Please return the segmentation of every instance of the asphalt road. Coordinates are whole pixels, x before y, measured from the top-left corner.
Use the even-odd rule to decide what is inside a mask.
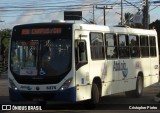
[[[65,112],[76,113],[99,113],[121,113],[119,112],[127,113],[131,112],[131,111],[136,113],[138,112],[145,113],[150,112],[155,113],[159,113],[160,111],[160,104],[156,102],[153,100],[155,96],[160,90],[160,84],[157,84],[153,85],[144,89],[144,93],[142,97],[140,98],[134,98],[126,97],[124,93],[119,93],[114,95],[103,97],[100,102],[95,109],[86,109],[82,103],[74,103],[76,104],[57,102],[48,102],[46,108],[48,110],[44,110],[42,106],[43,111],[24,111],[23,112],[28,113],[33,112],[35,113],[46,112],[67,113]],[[30,106],[35,106],[37,105],[33,102],[26,102],[14,103],[10,102],[8,95],[7,77],[5,76],[1,76],[0,79],[0,102],[1,106],[4,105],[19,105],[26,106],[26,105]],[[4,113],[19,112],[19,111],[0,111],[2,113]],[[146,110],[138,110],[144,108]],[[20,111],[21,112],[23,111]]]

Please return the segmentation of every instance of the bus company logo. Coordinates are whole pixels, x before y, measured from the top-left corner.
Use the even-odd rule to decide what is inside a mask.
[[[42,107],[40,106],[21,106],[17,105],[19,106],[15,105],[2,105],[2,110],[8,111],[13,110],[13,111],[16,110],[17,111],[18,110],[22,111],[27,110],[42,110]]]
[[[125,62],[124,63],[124,59],[123,62],[118,61],[120,62],[116,61],[114,61],[113,67],[113,71],[122,71],[122,73],[124,77],[125,78],[128,74],[128,69]]]
[[[2,105],[2,110],[11,110],[11,105]]]

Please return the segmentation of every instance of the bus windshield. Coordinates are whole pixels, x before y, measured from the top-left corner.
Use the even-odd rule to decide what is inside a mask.
[[[59,76],[63,74],[68,72],[71,68],[71,38],[46,38],[48,39],[28,40],[24,39],[18,40],[14,40],[13,38],[11,45],[10,65],[11,71],[14,75],[19,76]]]

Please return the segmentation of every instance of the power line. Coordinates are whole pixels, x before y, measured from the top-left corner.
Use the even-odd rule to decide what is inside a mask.
[[[62,9],[63,6],[64,10],[68,9],[67,10],[82,9],[82,8],[85,9],[89,9],[91,8],[93,4],[97,3],[101,3],[99,2],[93,2],[93,3],[81,5],[60,5],[52,6],[48,5],[38,6],[34,6],[34,8],[32,4],[32,6],[13,6],[6,9],[4,8],[7,8],[3,6],[3,8],[1,5],[0,9],[1,8],[0,12],[1,11],[5,12],[5,14],[1,15],[1,17],[14,17],[12,16],[2,16],[7,14],[6,13],[7,12],[20,12],[33,11],[31,10],[36,11],[46,11],[44,12],[48,11],[47,12],[51,10],[55,10],[55,12],[57,12],[62,11],[58,9]],[[30,14],[32,15],[36,15],[47,14],[49,13],[38,13],[34,14]],[[24,15],[18,15],[21,16],[29,16],[26,14],[22,14]],[[102,2],[104,2],[103,0]]]
[[[27,5],[27,6],[22,5],[18,6],[4,6],[2,7],[1,5],[0,10],[1,12],[5,12],[6,15],[6,12],[21,12],[34,10],[36,11],[40,11],[44,10],[42,11],[46,10],[44,11],[55,10],[60,10],[58,9],[62,8],[70,10],[74,9],[91,8],[93,4],[101,3],[99,2],[93,2],[93,3],[82,5],[60,5],[52,6],[50,5],[36,6],[31,5],[33,6],[28,5],[30,6]]]
[[[72,0],[58,1],[54,2],[57,4],[55,6],[51,0],[43,2],[40,1],[33,4],[34,2],[29,1],[22,4],[22,2],[14,2],[15,5],[10,5],[10,3],[8,3],[4,4],[0,3],[0,7],[1,17],[15,17],[24,16],[41,15],[50,14],[59,12],[63,12],[65,10],[76,10],[78,9],[84,11],[89,11],[93,9],[93,5],[97,4],[101,6],[106,5],[114,6],[113,10],[114,9],[120,9],[120,2],[117,2],[118,0],[116,2],[116,3],[109,2],[105,0],[93,1],[95,2],[88,1],[82,4],[82,1],[80,0]],[[127,3],[123,3],[123,7],[125,7],[125,9],[130,10],[131,6],[132,8],[133,6]],[[136,4],[138,7],[137,3],[138,4],[142,3],[139,1],[131,1],[132,4]],[[33,11],[34,12],[30,14],[26,14],[24,13],[29,11]],[[151,5],[152,6],[154,6],[155,5],[152,0]],[[41,0],[43,1],[45,0]],[[62,9],[63,8],[65,9]],[[2,11],[4,12],[1,12]],[[24,14],[21,14],[22,13]]]
[[[96,5],[96,9],[103,9],[104,15],[103,13],[104,17],[104,25],[106,25],[106,9],[112,9],[112,7],[102,6],[104,7],[97,7]]]

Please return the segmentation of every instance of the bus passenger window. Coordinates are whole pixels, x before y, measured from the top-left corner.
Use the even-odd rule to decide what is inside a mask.
[[[111,58],[117,58],[118,56],[117,46],[117,42],[116,35],[114,34],[105,34],[105,38],[106,48],[106,57],[110,59]]]
[[[140,41],[141,53],[141,57],[148,57],[149,55],[149,51],[148,40],[148,36],[144,36],[144,35],[140,37]]]
[[[153,57],[157,56],[156,47],[156,43],[155,36],[151,36],[149,37],[150,43],[150,56]]]
[[[120,34],[122,35],[118,35],[119,41],[119,56],[120,58],[124,58],[129,57],[129,49],[128,44],[127,35]]]
[[[139,47],[139,43],[138,36],[134,35],[129,35],[129,40],[130,52],[130,56],[134,58],[137,57],[141,56],[140,55]]]
[[[101,60],[105,59],[104,48],[103,37],[103,33],[99,33],[94,32],[90,33],[90,42],[91,54],[91,58],[94,60]]]

